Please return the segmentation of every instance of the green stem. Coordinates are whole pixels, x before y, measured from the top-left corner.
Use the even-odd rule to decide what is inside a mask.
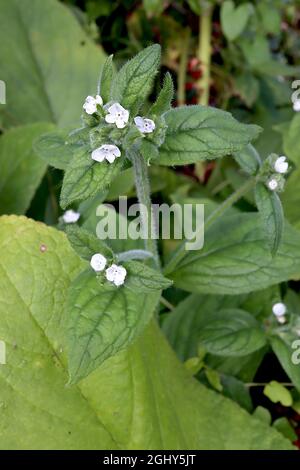
[[[212,212],[205,222],[205,231],[207,231],[216,220],[221,216],[241,198],[253,188],[256,182],[256,178],[250,178],[236,191],[230,196]],[[165,267],[163,271],[165,275],[167,275],[174,271],[176,267],[184,257],[186,252],[185,247],[187,241],[191,243],[197,239],[197,234],[193,240],[183,240],[175,252],[173,256],[169,262]],[[204,229],[201,227],[198,233],[199,233]]]
[[[153,235],[155,233],[156,227],[154,227],[154,220],[151,201],[151,194],[148,173],[147,162],[139,152],[135,149],[133,149],[131,155],[134,171],[137,196],[140,206],[140,213],[141,227],[144,239],[145,247],[146,250],[153,254],[153,256],[155,263],[158,268],[160,267],[160,262],[158,253],[157,242]]]
[[[212,17],[213,9],[211,5],[204,10],[202,14],[199,18],[199,37],[198,58],[201,64],[202,76],[198,82],[199,94],[199,98],[198,102],[199,104],[207,106],[209,102],[210,78],[211,56],[211,41],[212,21]]]
[[[188,58],[190,38],[190,29],[186,28],[183,35],[182,42],[181,54],[178,73],[177,101],[179,106],[186,104],[185,89],[186,81],[186,77],[188,62]]]

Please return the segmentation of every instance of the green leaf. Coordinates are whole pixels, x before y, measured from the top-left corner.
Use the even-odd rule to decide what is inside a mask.
[[[284,406],[288,407],[292,405],[293,401],[292,397],[288,389],[276,381],[272,381],[264,387],[264,395],[268,397],[273,403],[280,403]]]
[[[66,314],[69,318],[68,339],[68,358],[70,378],[70,383],[75,383],[87,376],[98,367],[107,359],[128,346],[144,329],[150,321],[158,299],[157,295],[145,297],[122,287],[118,288],[106,281],[101,282],[94,272],[89,271],[82,272],[74,281],[69,289],[66,310]]]
[[[112,85],[111,94],[111,100],[121,103],[123,107],[130,110],[131,116],[134,116],[138,111],[147,98],[147,97],[151,90],[153,83],[160,61],[160,46],[157,44],[146,48],[125,64],[116,75]]]
[[[30,125],[18,127],[8,131],[0,137],[0,214],[7,213],[5,214],[14,213],[21,214],[26,212],[46,170],[46,165],[37,155],[33,148],[33,141],[40,135],[51,128],[51,124],[39,123]]]
[[[281,30],[281,19],[280,10],[270,1],[260,1],[257,5],[257,10],[259,14],[264,29],[267,34],[280,34]]]
[[[271,346],[281,365],[297,389],[300,390],[300,371],[299,364],[294,364],[292,360],[292,356],[295,351],[292,347],[293,342],[296,338],[288,334],[281,333],[280,336],[272,335],[270,339]]]
[[[104,103],[105,103],[109,102],[110,98],[110,93],[113,79],[115,75],[115,72],[113,64],[113,55],[110,55],[106,60],[103,65],[101,71],[99,81],[99,94],[100,94],[102,98]]]
[[[109,258],[113,258],[113,253],[112,251],[105,242],[98,238],[90,232],[80,227],[71,225],[66,227],[66,232],[69,240],[73,248],[81,258],[85,259],[90,261],[91,257],[96,253],[100,253],[104,256]]]
[[[231,401],[209,390],[191,378],[176,358],[156,324],[151,324],[140,338],[127,350],[110,359],[86,379],[71,387],[66,387],[67,375],[64,348],[64,326],[67,319],[63,307],[70,282],[82,268],[82,263],[71,248],[62,232],[25,218],[12,216],[0,218],[0,296],[0,339],[6,342],[7,364],[0,367],[1,437],[1,449],[96,449],[136,449],[292,449],[291,444],[274,430],[253,418]],[[47,249],[40,251],[41,243]],[[223,412],[215,413],[216,408]]]
[[[248,107],[252,107],[256,101],[259,95],[260,86],[259,85],[259,81],[248,71],[244,73],[237,76],[234,82],[235,90],[241,99]]]
[[[63,209],[74,202],[81,201],[93,196],[98,192],[100,192],[108,187],[111,182],[117,175],[120,171],[123,165],[122,158],[118,158],[111,164],[106,161],[99,163],[91,159],[91,154],[89,149],[83,148],[76,153],[67,168],[64,177],[61,193],[61,198],[60,202]]]
[[[196,355],[199,348],[199,335],[201,331],[205,326],[209,317],[222,309],[247,308],[251,306],[251,299],[257,298],[259,303],[263,305],[263,300],[260,292],[252,294],[243,296],[201,295],[194,294],[186,297],[183,301],[178,304],[171,314],[167,316],[163,323],[162,328],[170,343],[181,360],[185,360]],[[240,357],[226,357],[209,355],[205,357],[206,363],[211,367],[227,375],[234,375],[244,381],[252,381],[265,352],[263,349],[246,356]],[[259,310],[253,306],[254,311],[256,314]]]
[[[84,100],[87,95],[95,93],[96,85],[95,78],[105,57],[101,47],[94,44],[80,26],[78,21],[68,8],[60,2],[52,0],[10,0],[0,0],[0,17],[7,20],[1,25],[0,36],[0,48],[1,78],[7,84],[7,94],[10,102],[0,110],[5,127],[14,126],[39,121],[54,122],[63,127],[72,126],[78,122]]]
[[[300,144],[299,140],[300,128],[300,114],[297,113],[293,118],[290,124],[288,131],[284,133],[283,140],[283,144],[285,155],[291,160],[298,166],[300,166]]]
[[[150,17],[155,16],[159,16],[164,11],[165,5],[161,0],[143,0],[143,6],[146,12],[146,14]]]
[[[205,236],[204,248],[200,251],[190,251],[169,277],[174,280],[175,286],[190,292],[194,292],[214,294],[227,294],[234,295],[266,288],[274,284],[292,279],[299,278],[300,274],[300,234],[286,223],[282,241],[276,256],[272,257],[265,238],[264,228],[262,229],[258,214],[244,213],[237,215],[224,217],[210,227]]]
[[[192,376],[196,375],[203,367],[204,366],[204,362],[198,357],[192,357],[185,361],[184,365],[188,371]]]
[[[216,390],[220,392],[222,392],[223,388],[221,381],[220,376],[218,372],[212,369],[206,367],[205,370],[205,374],[208,381],[211,386]]]
[[[268,190],[264,183],[258,183],[255,188],[255,199],[266,234],[269,246],[273,255],[277,252],[282,239],[284,227],[284,216],[280,198],[276,192]]]
[[[130,288],[135,292],[148,292],[160,290],[168,288],[172,285],[172,281],[166,278],[158,271],[140,262],[136,261],[128,261],[123,265],[127,269],[128,275],[128,279],[126,279],[126,287]]]
[[[151,106],[148,114],[153,116],[157,115],[158,116],[163,114],[171,109],[171,104],[174,94],[174,87],[172,78],[170,73],[168,71],[165,75],[163,85],[154,104]]]
[[[37,155],[43,159],[47,164],[55,168],[65,170],[72,158],[73,154],[73,150],[72,146],[67,144],[68,135],[65,131],[61,130],[57,130],[43,135],[36,139],[34,143],[34,149]]]
[[[265,346],[266,342],[266,338],[264,333],[259,324],[252,315],[242,310],[236,309],[226,309],[213,313],[207,320],[206,324],[202,328],[199,333],[199,341],[209,353],[217,355],[228,356],[245,356]]]
[[[163,144],[160,148],[160,155],[157,162],[163,165],[183,165],[203,160],[219,158],[240,150],[251,141],[257,137],[261,129],[257,126],[243,124],[234,119],[230,113],[214,108],[194,105],[170,110],[164,116],[168,127],[165,140]]]
[[[255,148],[250,144],[246,145],[241,151],[233,153],[233,156],[236,161],[245,173],[252,175],[255,175],[259,168],[261,163],[261,160],[259,155]]]
[[[232,41],[239,37],[245,29],[249,19],[253,11],[253,6],[248,2],[239,6],[235,8],[235,3],[231,0],[227,0],[222,2],[221,11],[221,24],[222,30],[224,34],[228,40]]]
[[[247,410],[247,411],[251,413],[253,409],[252,401],[249,389],[243,382],[239,380],[234,377],[222,374],[221,381],[223,388],[222,392],[224,396],[230,398],[239,404],[243,408]]]
[[[288,178],[284,187],[284,191],[281,195],[283,207],[284,209],[284,213],[288,221],[296,227],[300,227],[300,213],[299,209],[300,205],[300,192],[296,189],[298,186],[300,178],[300,168],[297,168]]]
[[[261,406],[259,406],[254,410],[253,415],[253,416],[261,421],[267,423],[265,424],[271,425],[272,419],[271,412],[270,414],[269,410]]]
[[[296,441],[298,438],[294,428],[292,426],[289,421],[286,417],[283,417],[276,419],[273,424],[273,427],[285,437],[291,441]]]

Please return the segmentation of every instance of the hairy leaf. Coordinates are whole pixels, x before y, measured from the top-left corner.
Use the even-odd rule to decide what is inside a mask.
[[[126,280],[126,286],[136,292],[148,292],[155,291],[168,288],[173,283],[169,279],[165,278],[160,272],[140,262],[136,261],[128,261],[123,265],[126,267],[128,274],[128,280]]]
[[[261,225],[258,214],[244,213],[238,215],[225,217],[214,224],[205,235],[205,244],[202,250],[188,253],[176,269],[169,277],[174,280],[174,285],[190,292],[225,294],[239,294],[262,289],[277,283],[292,279],[300,278],[300,233],[286,224],[281,244],[275,257],[272,256],[265,239],[265,232]]]
[[[112,85],[111,94],[111,100],[121,103],[122,106],[130,110],[132,116],[134,116],[145,101],[151,89],[160,61],[160,46],[156,44],[146,48],[125,64],[116,75]]]
[[[107,359],[128,346],[144,329],[151,319],[156,303],[158,299],[156,295],[146,297],[130,291],[122,286],[118,288],[107,281],[101,281],[92,271],[85,271],[74,280],[69,290],[66,311],[69,318],[68,339],[68,358],[70,378],[70,383],[75,383],[87,376]]]
[[[284,228],[284,216],[280,198],[276,192],[268,190],[264,184],[260,183],[255,186],[255,199],[266,233],[266,237],[272,253],[275,255],[281,242]]]
[[[96,253],[101,253],[103,256],[111,258],[114,256],[112,251],[105,242],[98,238],[90,232],[80,227],[71,225],[66,227],[66,232],[73,249],[77,252],[79,256],[86,260],[90,260],[92,256]]]
[[[168,111],[164,116],[168,127],[165,140],[163,144],[160,148],[160,155],[156,162],[163,165],[183,165],[203,160],[219,158],[241,150],[245,146],[258,136],[260,129],[257,125],[248,125],[240,123],[232,117],[230,113],[211,107],[197,106],[182,107]]]

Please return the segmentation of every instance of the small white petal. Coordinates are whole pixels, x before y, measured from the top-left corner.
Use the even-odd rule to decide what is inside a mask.
[[[113,153],[108,153],[105,158],[106,158],[106,159],[109,163],[113,163],[114,162],[116,157],[115,156]]]
[[[115,123],[115,119],[114,115],[110,114],[107,114],[105,117],[105,121],[108,123],[112,124]]]
[[[274,304],[272,308],[273,313],[276,317],[280,317],[284,315],[286,315],[285,314],[287,310],[286,305],[283,303],[279,302],[279,303]]]
[[[102,106],[103,105],[103,101],[101,96],[100,95],[96,95],[95,101],[97,104]]]
[[[269,179],[268,186],[271,191],[275,191],[273,190],[277,189],[278,185],[278,183],[275,179],[271,179],[270,181]]]
[[[90,264],[92,268],[95,272],[99,272],[103,271],[106,265],[107,261],[105,257],[99,253],[97,253],[93,255],[90,261]]]
[[[113,282],[116,286],[120,286],[123,285],[127,274],[127,272],[125,268],[121,266],[115,265],[117,264],[113,264],[107,269],[106,270],[106,279],[111,282]]]
[[[284,156],[280,156],[282,157],[277,158],[274,165],[275,171],[281,174],[283,174],[287,172],[288,168],[288,162],[286,162],[286,157]]]
[[[68,224],[69,223],[75,223],[79,220],[80,216],[80,213],[75,211],[71,209],[65,212],[62,217],[63,221]]]
[[[123,128],[126,126],[126,122],[121,118],[117,118],[116,120],[115,118],[115,123],[117,127],[118,128],[122,129]]]
[[[293,106],[294,111],[299,112],[300,110],[300,99],[298,99],[294,101]]]
[[[134,120],[135,123],[138,129],[141,133],[152,133],[155,129],[155,124],[153,120],[147,118],[143,118],[139,116],[137,116]]]
[[[278,322],[282,324],[284,324],[286,322],[286,318],[285,315],[281,315],[283,316],[278,316],[277,319]]]
[[[92,159],[98,162],[103,162],[105,159],[105,155],[101,148],[97,148],[92,152],[91,157]]]

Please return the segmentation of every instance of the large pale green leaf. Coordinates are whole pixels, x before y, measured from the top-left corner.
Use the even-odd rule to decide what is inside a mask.
[[[26,211],[43,176],[47,165],[38,157],[32,147],[34,139],[51,128],[51,124],[38,123],[36,124],[22,126],[10,130],[0,137],[0,214],[7,214],[12,213],[21,214]]]
[[[288,332],[281,332],[276,335],[274,334],[270,339],[272,348],[283,368],[292,381],[296,388],[300,391],[300,371],[299,364],[294,364],[292,361],[292,356],[295,350],[292,347],[293,342],[300,338],[295,335]]]
[[[277,432],[253,418],[233,402],[207,389],[192,379],[175,357],[156,325],[151,325],[142,337],[127,350],[110,359],[96,371],[78,385],[66,387],[67,377],[64,349],[63,326],[66,320],[63,307],[70,280],[82,269],[80,260],[69,246],[63,233],[22,217],[7,216],[0,218],[0,296],[0,338],[7,343],[7,364],[0,366],[0,392],[1,412],[0,449],[231,449],[291,449],[291,444]]]
[[[138,295],[123,286],[119,288],[98,278],[95,273],[88,270],[80,274],[72,284],[68,294],[67,307],[67,314],[69,318],[68,335],[68,359],[71,383],[75,383],[88,375],[107,359],[126,347],[144,330],[145,326],[149,323],[159,297],[157,295],[153,296]]]
[[[258,136],[261,129],[257,126],[243,124],[234,119],[230,113],[215,108],[195,105],[197,106],[182,107],[168,111],[164,116],[168,127],[165,140],[163,144],[160,148],[160,154],[156,162],[163,165],[183,165],[203,160],[219,158],[241,150],[245,146]]]
[[[276,255],[272,257],[265,238],[265,232],[260,222],[258,214],[244,213],[236,215],[225,217],[214,224],[205,235],[205,241],[203,250],[188,252],[176,269],[169,277],[174,280],[175,285],[190,292],[225,294],[231,294],[235,295],[265,288],[274,284],[291,279],[300,277],[300,234],[286,223],[282,241]]]
[[[6,20],[1,23],[0,38],[0,49],[1,79],[5,81],[7,89],[7,104],[1,112],[5,127],[39,121],[55,122],[62,126],[72,125],[78,122],[85,97],[96,92],[96,78],[99,73],[100,65],[104,60],[104,54],[101,48],[93,44],[81,27],[75,17],[68,8],[56,0],[0,0],[0,17]]]

